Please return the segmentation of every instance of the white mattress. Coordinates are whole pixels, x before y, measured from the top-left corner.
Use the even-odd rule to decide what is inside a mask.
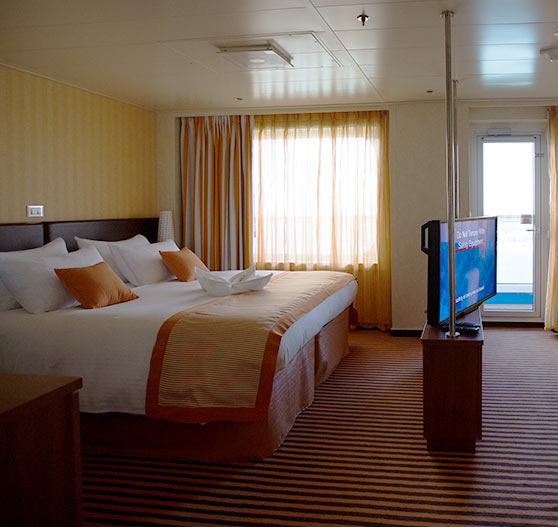
[[[0,312],[0,371],[6,373],[28,373],[82,376],[84,386],[80,392],[80,410],[87,412],[118,412],[144,414],[146,386],[152,349],[161,324],[176,312],[202,303],[211,298],[200,287],[197,281],[185,282],[170,281],[142,286],[132,289],[141,297],[136,300],[99,309],[88,310],[77,307],[39,314],[30,314],[21,309]],[[323,327],[351,304],[356,294],[358,284],[354,281],[332,295],[290,327],[282,338],[277,365],[278,370],[284,368],[299,349]],[[237,271],[228,271],[220,273],[229,276]]]

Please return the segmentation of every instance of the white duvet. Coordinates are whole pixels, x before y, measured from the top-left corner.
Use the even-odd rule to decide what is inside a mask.
[[[6,373],[28,373],[82,376],[84,388],[79,392],[81,410],[87,412],[121,412],[137,414],[145,414],[145,393],[152,349],[161,324],[176,312],[205,302],[211,299],[201,288],[197,281],[188,282],[168,281],[143,286],[132,289],[141,297],[136,300],[99,309],[89,310],[77,307],[38,314],[30,314],[21,309],[0,312],[0,371]],[[291,326],[282,338],[276,370],[284,368],[294,356],[296,352],[326,324],[350,305],[356,296],[357,284],[353,281],[329,297]],[[225,277],[231,277],[236,271],[226,271],[219,274]]]

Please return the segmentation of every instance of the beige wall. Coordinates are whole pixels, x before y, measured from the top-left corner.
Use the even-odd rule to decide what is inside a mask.
[[[443,102],[435,103],[396,104],[390,111],[390,154],[391,202],[392,284],[392,327],[399,330],[418,329],[424,325],[425,319],[426,298],[427,256],[420,251],[420,225],[431,219],[444,218],[446,214],[445,139],[445,106]]]
[[[158,138],[157,147],[158,157],[157,170],[159,175],[158,180],[158,202],[159,210],[172,210],[175,229],[175,239],[180,247],[182,244],[182,227],[181,223],[182,199],[181,194],[179,140],[180,132],[178,118],[171,118],[158,115]]]
[[[41,204],[45,206],[45,221],[158,216],[157,189],[157,114],[153,112],[69,86],[0,65],[0,222],[26,222],[26,204]]]

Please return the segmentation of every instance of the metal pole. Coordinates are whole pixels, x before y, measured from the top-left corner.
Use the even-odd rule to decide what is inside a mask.
[[[445,55],[446,77],[446,111],[447,129],[446,148],[447,199],[448,235],[448,263],[449,285],[449,332],[445,335],[450,338],[455,338],[460,335],[456,333],[455,322],[455,215],[454,162],[454,118],[453,95],[452,69],[451,46],[451,20],[455,14],[448,10],[441,13],[445,20]]]
[[[455,196],[454,200],[455,212],[455,217],[460,219],[460,178],[459,155],[458,127],[457,110],[457,91],[458,81],[454,79],[452,80],[453,88],[453,123],[454,127],[453,144],[454,174],[454,180]]]

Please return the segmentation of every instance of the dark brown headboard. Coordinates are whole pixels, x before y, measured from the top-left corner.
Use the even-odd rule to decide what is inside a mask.
[[[0,224],[0,252],[22,250],[39,247],[44,244],[44,230],[43,223],[18,223],[14,224]]]
[[[126,239],[138,234],[143,234],[152,242],[156,242],[158,225],[158,218],[131,218],[129,219],[72,221],[38,223],[32,224],[0,224],[0,252],[27,249],[38,247],[61,236],[65,241],[69,252],[78,248],[73,236],[84,238],[111,241]]]
[[[73,236],[83,238],[110,241],[124,240],[138,234],[142,234],[148,238],[151,243],[157,241],[158,218],[132,218],[130,219],[100,220],[72,221],[54,222],[45,223],[45,242],[51,241],[58,237],[62,237],[65,241],[69,251],[77,250],[77,245]]]

